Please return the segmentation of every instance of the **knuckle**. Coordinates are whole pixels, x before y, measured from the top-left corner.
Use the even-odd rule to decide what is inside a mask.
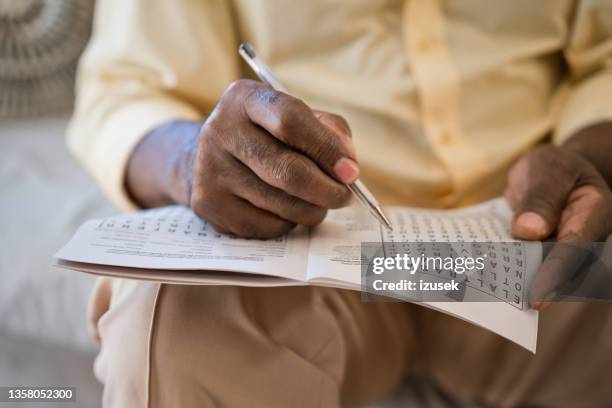
[[[318,138],[318,142],[312,145],[312,153],[315,159],[322,162],[330,168],[334,165],[336,160],[342,155],[342,149],[340,139],[329,133],[325,132],[322,137]]]
[[[277,146],[272,143],[268,143],[266,142],[262,143],[254,138],[245,137],[240,145],[244,152],[244,155],[247,161],[257,163],[263,164],[267,163],[270,158],[274,156],[275,151],[277,150]]]
[[[257,102],[266,105],[270,105],[281,104],[282,106],[284,100],[290,96],[283,94],[271,87],[266,85],[262,85],[257,88],[252,92],[252,96],[256,98]]]
[[[271,169],[271,176],[281,188],[285,188],[296,185],[302,181],[300,175],[301,171],[303,168],[303,162],[298,154],[289,154],[285,153],[278,157]]]
[[[225,92],[225,95],[233,96],[238,95],[243,95],[245,92],[248,93],[252,92],[259,84],[255,81],[247,79],[239,79],[232,82],[227,88]]]
[[[337,128],[348,136],[351,136],[351,130],[347,120],[343,117],[340,115],[332,113],[328,113],[330,122],[333,122],[335,127]]]
[[[303,201],[296,197],[285,194],[279,198],[278,206],[282,208],[283,214],[293,219],[297,215],[301,214],[305,208]]]
[[[215,202],[217,201],[212,198],[215,194],[211,192],[209,188],[205,187],[199,187],[194,189],[193,189],[190,200],[190,206],[191,208],[197,216],[203,219],[209,219],[211,215],[216,213]]]
[[[309,109],[305,103],[300,100],[287,95],[280,94],[278,103],[280,108],[275,126],[275,133],[282,139],[286,141],[290,140],[297,129],[301,126],[304,116],[308,113]]]
[[[231,136],[233,132],[230,132],[226,126],[226,121],[220,111],[219,111],[212,114],[203,125],[200,132],[200,140],[201,144],[205,145],[207,151],[211,151],[217,148],[228,146],[232,140]]]
[[[334,117],[341,126],[349,131],[350,134],[350,127],[348,122],[343,116],[335,114],[333,114]]]
[[[278,105],[282,106],[285,99],[290,97],[277,91],[270,86],[257,82],[252,81],[249,84],[244,86],[247,89],[244,95],[241,95],[247,106],[264,106],[269,112],[272,106]]]

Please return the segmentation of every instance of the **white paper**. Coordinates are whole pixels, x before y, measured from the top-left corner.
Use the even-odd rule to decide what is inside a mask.
[[[303,228],[297,229],[287,236],[272,240],[248,240],[217,234],[210,225],[193,214],[189,209],[177,205],[135,213],[129,213],[100,220],[90,221],[81,226],[69,243],[56,254],[56,258],[67,261],[114,266],[158,270],[205,270],[232,271],[275,276],[304,282],[306,278],[306,261],[308,248],[309,232]]]
[[[281,286],[310,284],[357,290],[361,289],[361,243],[366,242],[455,242],[507,242],[514,241],[509,232],[512,212],[504,200],[498,199],[469,208],[449,211],[393,207],[384,209],[394,227],[392,233],[383,228],[365,210],[358,206],[330,212],[325,222],[311,232],[299,227],[287,236],[274,240],[248,240],[220,235],[186,208],[174,206],[120,215],[106,219],[90,221],[81,226],[69,243],[56,254],[60,266],[95,274],[172,283],[257,286]],[[458,317],[488,329],[535,352],[537,333],[538,313],[512,303],[513,296],[524,296],[529,276],[520,277],[521,291],[501,293],[497,285],[506,278],[501,271],[498,277],[470,277],[471,281],[465,284],[465,300],[478,298],[478,302],[459,301],[418,303]],[[541,261],[541,247],[536,247],[523,255],[529,275],[533,273]],[[433,280],[446,278],[441,276],[431,276]]]

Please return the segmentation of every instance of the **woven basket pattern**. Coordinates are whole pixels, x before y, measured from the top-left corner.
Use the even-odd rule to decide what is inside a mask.
[[[30,116],[70,109],[74,98],[74,79],[76,64],[90,36],[93,10],[93,0],[0,0],[0,117]]]

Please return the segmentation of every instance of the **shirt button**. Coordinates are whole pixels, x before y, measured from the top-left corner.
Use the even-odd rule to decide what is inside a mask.
[[[418,40],[417,44],[417,48],[420,52],[424,53],[430,50],[432,47],[434,43],[431,39],[427,38],[422,38]]]
[[[450,132],[448,131],[442,131],[439,136],[439,140],[442,145],[447,145],[452,143],[452,136]]]

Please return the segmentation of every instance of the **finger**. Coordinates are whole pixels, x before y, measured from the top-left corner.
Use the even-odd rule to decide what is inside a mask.
[[[225,189],[210,191],[203,189],[197,189],[192,197],[191,208],[196,215],[205,220],[218,232],[224,234],[232,234],[247,238],[270,238],[283,235],[296,225],[291,222],[283,219],[274,214],[256,207]],[[215,198],[207,200],[206,196]]]
[[[342,116],[332,113],[324,111],[313,109],[312,111],[316,118],[324,124],[329,127],[336,131],[339,135],[346,136],[351,139],[352,135],[352,132],[348,123]]]
[[[559,163],[558,153],[552,148],[538,148],[519,162],[512,170],[509,175],[507,196],[511,199],[516,212],[512,224],[512,231],[517,238],[529,240],[541,240],[551,235],[557,226],[568,196],[576,182],[576,174]]]
[[[605,240],[611,231],[612,203],[612,196],[609,190],[605,187],[590,185],[586,185],[576,189],[569,195],[567,205],[562,213],[557,236],[557,242],[583,242],[585,243]]]
[[[230,199],[223,200],[223,213],[217,212],[208,216],[212,220],[210,224],[220,226],[220,232],[225,233],[230,233],[240,237],[266,239],[281,236],[290,231],[296,224],[285,220],[269,212],[256,207],[239,197],[234,196]]]
[[[194,190],[191,199],[190,206],[193,212],[200,218],[212,226],[217,233],[224,234],[230,234],[231,232],[229,228],[224,221],[223,211],[225,207],[225,203],[235,199],[232,194],[222,191],[208,191],[205,189],[199,189]],[[214,197],[214,199],[207,199],[205,196]]]
[[[287,147],[260,128],[254,126],[249,131],[248,143],[242,142],[243,138],[235,138],[236,142],[229,146],[230,152],[233,156],[253,171],[264,182],[293,196],[319,207],[326,208],[339,208],[347,205],[352,197],[346,186],[335,180],[325,173],[309,158]]]
[[[293,223],[310,226],[316,226],[322,222],[327,212],[324,208],[314,205],[294,196],[288,194],[281,190],[271,186],[260,179],[248,168],[241,163],[236,164],[240,167],[236,176],[236,182],[232,184],[232,191],[235,195],[244,199],[256,207],[265,210]]]
[[[519,202],[515,189],[514,189],[507,187],[505,191],[504,192],[504,197],[512,209],[515,214],[518,209],[519,209]]]
[[[552,303],[552,301],[547,301],[543,300],[541,301],[533,301],[530,303],[530,307],[535,310],[538,311],[542,311],[549,307]]]
[[[551,247],[543,262],[540,266],[530,286],[529,297],[531,307],[537,310],[543,310],[551,304],[558,296],[560,289],[575,279],[588,255],[582,246],[578,245],[554,243],[544,243],[545,246],[550,245]]]
[[[535,277],[530,289],[530,300],[533,307],[542,311],[558,293],[567,294],[571,292],[573,285],[580,281],[583,266],[591,254],[587,244],[605,239],[611,230],[610,221],[612,215],[611,200],[607,191],[590,185],[581,187],[573,191],[568,198],[567,207],[562,211],[557,237],[557,241],[546,256]]]
[[[310,108],[302,101],[286,94],[278,92],[267,86],[261,86],[254,89],[246,98],[244,102],[244,107],[247,114],[252,121],[262,127],[279,140],[311,158],[320,167],[327,173],[343,183],[347,184],[357,180],[359,173],[359,168],[355,160],[354,149],[348,146],[342,138],[337,137],[336,133],[317,119]]]
[[[351,154],[351,157],[356,157],[356,150],[352,140],[352,132],[348,123],[342,116],[327,112],[315,110],[313,110],[315,117],[324,125],[331,129],[341,140],[349,150]]]
[[[213,222],[208,220],[207,221],[213,228],[217,233],[225,235],[231,234],[231,231],[226,227],[222,224],[217,222]]]

